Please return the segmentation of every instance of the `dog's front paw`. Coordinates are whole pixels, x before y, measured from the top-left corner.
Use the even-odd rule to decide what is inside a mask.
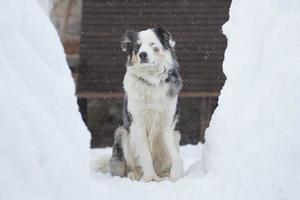
[[[143,175],[142,179],[144,182],[148,182],[153,181],[159,182],[165,179],[161,178],[155,174],[156,175],[149,175],[147,176]]]
[[[171,181],[175,182],[176,181],[182,177],[183,177],[184,173],[183,165],[182,161],[178,161],[177,163],[173,164],[171,169],[170,176]]]
[[[130,172],[129,172],[127,176],[129,178],[132,180],[140,180],[142,176],[143,175],[139,172],[141,171],[135,170]]]

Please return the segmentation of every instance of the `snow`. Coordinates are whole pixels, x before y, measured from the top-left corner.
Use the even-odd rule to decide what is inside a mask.
[[[300,162],[299,132],[300,128],[300,90],[299,86],[300,74],[300,15],[299,11],[300,2],[296,0],[283,1],[266,0],[264,1],[233,1],[230,12],[230,20],[223,28],[225,33],[228,37],[228,47],[225,54],[224,71],[228,79],[222,91],[219,101],[219,106],[215,112],[209,128],[206,133],[207,145],[204,152],[207,170],[211,173],[216,173],[230,181],[226,187],[230,187],[223,199],[235,198],[230,193],[234,193],[236,199],[300,199],[300,174],[299,170]]]
[[[147,199],[151,200],[155,199],[159,200],[172,199],[190,199],[193,195],[194,192],[190,191],[195,189],[194,184],[200,183],[202,182],[201,178],[195,179],[192,175],[188,173],[184,179],[174,183],[170,181],[155,182],[145,183],[146,182],[133,181],[127,178],[113,177],[109,174],[104,174],[100,173],[95,170],[91,172],[92,177],[96,180],[96,184],[98,184],[98,191],[93,191],[101,195],[101,199],[120,199],[124,200],[135,199]],[[203,146],[199,144],[200,145],[188,145],[181,147],[181,155],[184,159],[184,167],[186,171],[191,164],[197,162],[201,156],[201,151]],[[102,158],[107,158],[111,156],[112,148],[107,148],[103,149],[91,149],[91,159],[94,161]],[[199,174],[199,169],[197,168],[195,172]]]
[[[56,0],[37,0],[40,5],[44,10],[48,16],[50,16],[52,8],[53,8],[53,4],[58,1]]]
[[[0,22],[1,26],[0,33],[0,125],[1,138],[0,143],[0,169],[1,173],[0,184],[0,199],[88,199],[90,195],[89,160],[89,147],[90,135],[81,119],[74,94],[75,88],[66,61],[63,49],[58,36],[48,17],[37,2],[32,0],[25,1],[12,0],[0,2]]]
[[[186,173],[184,177],[175,183],[168,181],[147,183],[134,181],[89,170],[89,160],[107,157],[111,154],[111,148],[89,150],[90,135],[81,119],[74,94],[74,86],[57,33],[39,3],[33,0],[23,1],[11,0],[0,2],[0,92],[1,96],[0,101],[0,199],[124,199],[183,199],[233,200],[238,199],[248,200],[282,199],[295,200],[300,198],[300,175],[299,171],[300,161],[300,122],[300,92],[299,88],[300,72],[300,2],[296,0],[283,1],[279,0],[233,0],[230,12],[230,20],[224,27],[224,31],[228,38],[228,47],[225,54],[224,69],[227,79],[219,100],[219,105],[214,114],[209,128],[206,132],[206,144],[193,146],[189,145],[180,148]],[[40,3],[46,11],[49,4]]]

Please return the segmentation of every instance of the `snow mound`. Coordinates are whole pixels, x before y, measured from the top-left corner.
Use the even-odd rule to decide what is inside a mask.
[[[222,199],[300,199],[300,173],[299,169],[300,163],[300,131],[300,90],[299,86],[300,76],[300,2],[296,0],[283,1],[277,0],[268,0],[262,1],[258,0],[238,1],[233,0],[230,12],[230,20],[223,28],[228,38],[228,47],[225,54],[224,69],[227,79],[219,100],[219,105],[214,114],[209,128],[206,133],[207,146],[205,149],[206,167],[209,172],[219,174],[227,180],[224,186],[225,194]]]
[[[81,119],[74,94],[74,84],[66,62],[64,51],[55,29],[38,3],[32,0],[25,1],[12,0],[8,1],[0,1],[0,72],[0,132],[1,136],[0,145],[0,167],[1,171],[0,186],[0,199],[90,199],[89,170],[89,133]]]

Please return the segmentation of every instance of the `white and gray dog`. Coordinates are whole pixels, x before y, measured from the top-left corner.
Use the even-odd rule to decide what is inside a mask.
[[[174,130],[178,119],[178,94],[182,86],[182,80],[179,71],[179,66],[174,51],[175,44],[169,32],[159,26],[151,29],[138,32],[130,30],[124,33],[121,40],[121,45],[122,49],[128,56],[126,65],[127,69],[123,82],[125,93],[123,105],[123,118],[124,124],[115,131],[113,151],[112,157],[109,164],[111,174],[123,177],[128,177],[135,180],[152,181],[160,181],[168,177],[174,182],[184,175],[182,159],[179,154],[179,149],[180,133]]]

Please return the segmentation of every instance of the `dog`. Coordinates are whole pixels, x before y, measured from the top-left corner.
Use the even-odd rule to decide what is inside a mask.
[[[125,92],[123,103],[123,125],[115,130],[114,139],[113,152],[109,164],[111,174],[123,177],[128,177],[134,180],[153,181],[160,181],[168,178],[172,181],[176,181],[184,175],[183,162],[179,154],[180,132],[174,129],[179,118],[178,94],[182,87],[182,79],[180,73],[180,68],[175,55],[175,44],[169,32],[160,26],[142,31],[138,32],[131,30],[125,32],[121,39],[121,46],[127,57],[126,68],[126,73],[124,77],[123,84]]]

